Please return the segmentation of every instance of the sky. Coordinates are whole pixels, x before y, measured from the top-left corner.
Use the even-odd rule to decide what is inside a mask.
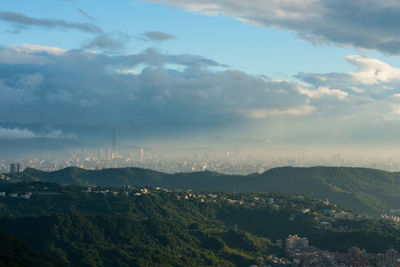
[[[148,0],[91,1],[75,0],[2,0],[0,6],[0,140],[19,140],[37,138],[96,141],[108,138],[112,128],[118,128],[123,143],[161,142],[219,144],[281,144],[297,146],[328,147],[349,146],[361,148],[376,146],[397,147],[400,117],[400,5],[399,1],[343,0]]]

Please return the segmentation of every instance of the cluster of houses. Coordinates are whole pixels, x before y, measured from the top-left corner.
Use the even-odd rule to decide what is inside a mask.
[[[296,235],[289,235],[285,240],[285,257],[281,257],[274,255],[270,255],[265,258],[263,267],[278,266],[329,266],[334,267],[357,266],[361,267],[362,266],[366,267],[370,266],[387,267],[399,267],[400,263],[399,252],[393,249],[389,249],[385,253],[373,254],[369,253],[357,247],[353,247],[349,248],[348,253],[331,252],[314,247],[309,245],[308,239],[304,237],[300,237]],[[282,240],[277,240],[277,243],[283,244]]]
[[[7,197],[12,198],[18,198],[25,199],[29,200],[31,198],[32,194],[32,192],[24,193],[21,194],[17,193],[8,193],[8,194],[5,192],[0,192],[0,197],[5,198]]]
[[[279,197],[273,198],[266,195],[252,195],[251,197],[238,194],[210,193],[193,192],[192,190],[177,191],[177,190],[172,191],[159,187],[153,188],[128,187],[119,190],[97,189],[88,188],[85,192],[117,196],[122,196],[127,197],[131,195],[137,197],[149,194],[151,195],[155,195],[160,192],[166,192],[174,195],[174,198],[178,201],[186,201],[190,200],[202,202],[216,202],[225,203],[231,205],[245,205],[249,207],[269,207],[275,209],[275,210],[289,206],[295,209],[296,211],[288,216],[288,220],[294,221],[298,215],[298,213],[307,214],[314,217],[314,222],[316,223],[316,227],[325,230],[331,230],[336,231],[345,230],[340,228],[335,229],[334,224],[335,220],[362,220],[370,218],[370,217],[363,215],[356,215],[351,212],[342,210],[334,204],[330,203],[328,199],[322,200],[312,200],[312,202],[317,208],[312,208],[308,207],[304,208],[300,208],[302,204],[304,204],[305,197],[301,195],[296,195],[288,197]]]
[[[381,214],[380,218],[384,220],[388,220],[392,222],[396,225],[396,227],[400,228],[400,216],[395,215],[391,214],[387,215],[389,214]]]
[[[0,182],[1,180],[4,181],[9,181],[12,179],[4,174],[1,174],[0,177]]]

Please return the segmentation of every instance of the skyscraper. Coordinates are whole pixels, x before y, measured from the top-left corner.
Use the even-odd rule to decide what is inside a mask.
[[[18,162],[16,167],[16,171],[19,172],[23,172],[23,167],[22,163]]]
[[[16,163],[11,163],[10,166],[10,173],[16,173],[17,169],[17,167]]]
[[[112,152],[115,153],[117,152],[117,134],[118,136],[117,128],[115,128],[113,129],[112,138]]]
[[[142,162],[143,162],[144,158],[144,149],[142,148],[140,148],[139,153],[139,161]]]

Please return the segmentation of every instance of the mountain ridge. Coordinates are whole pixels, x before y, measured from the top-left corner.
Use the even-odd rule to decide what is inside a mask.
[[[245,175],[229,175],[209,171],[201,172],[169,174],[153,170],[133,167],[96,170],[87,170],[75,167],[70,167],[51,172],[40,171],[33,169],[26,169],[23,173],[8,174],[13,182],[20,182],[41,181],[92,187],[101,186],[111,187],[134,186],[148,186],[187,190],[188,189],[208,191],[243,192],[279,192],[305,194],[315,198],[328,198],[339,204],[363,213],[376,214],[386,212],[390,209],[400,209],[400,172],[390,172],[368,168],[348,167],[327,167],[323,166],[309,167],[293,167],[287,166],[270,169],[260,174],[256,173]]]

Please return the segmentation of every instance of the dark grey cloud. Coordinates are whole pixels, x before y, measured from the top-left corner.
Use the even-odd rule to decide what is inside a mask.
[[[133,66],[140,64],[147,64],[153,66],[159,67],[163,67],[167,64],[174,64],[192,68],[197,67],[227,67],[227,66],[214,61],[210,59],[199,56],[188,54],[171,55],[167,54],[161,54],[156,49],[149,48],[139,54],[127,57],[128,61],[126,64]]]
[[[92,23],[80,23],[68,22],[64,20],[54,19],[46,19],[30,17],[26,15],[20,13],[5,11],[0,10],[0,20],[11,23],[18,29],[22,29],[30,27],[39,27],[51,29],[72,29],[81,31],[85,32],[98,34],[103,32],[101,28]]]
[[[146,32],[141,35],[143,40],[159,42],[171,40],[176,38],[176,36],[162,32],[158,31],[148,31],[150,32]]]
[[[114,52],[124,50],[125,46],[133,39],[132,35],[120,32],[113,32],[109,33],[103,33],[99,34],[92,39],[87,42],[83,45],[83,48],[88,49],[97,49],[109,52]]]
[[[237,18],[246,23],[254,24],[267,27],[272,27],[296,32],[300,38],[318,44],[332,44],[344,46],[352,46],[356,48],[374,49],[389,54],[400,54],[400,3],[392,0],[385,1],[365,0],[306,0],[284,1],[269,0],[263,1],[219,0],[147,0],[153,2],[164,2],[168,4],[192,11],[215,15],[219,14]]]
[[[149,132],[156,130],[161,133],[166,129],[174,129],[181,132],[207,127],[214,129],[237,124],[256,118],[272,116],[296,116],[306,104],[307,97],[299,92],[296,84],[270,80],[264,77],[259,77],[233,70],[209,70],[213,67],[223,67],[216,62],[194,55],[173,55],[163,54],[151,49],[135,55],[108,55],[78,50],[74,50],[55,53],[46,53],[20,48],[3,48],[0,54],[10,55],[0,59],[0,121],[15,121],[23,123],[65,124],[76,125],[141,125],[140,130]]]
[[[96,34],[96,36],[82,45],[82,48],[89,49],[96,49],[109,52],[115,52],[124,50],[125,47],[135,36],[120,32],[114,32],[106,33],[98,26],[92,23],[76,23],[55,19],[47,19],[35,18],[19,13],[4,11],[0,11],[0,20],[12,23],[14,28],[8,32],[12,33],[16,33],[33,26],[38,27],[42,27],[50,29],[73,29],[83,31],[89,33]],[[83,9],[77,9],[77,11],[89,19],[94,20],[94,18],[90,17]]]
[[[94,22],[98,22],[97,21],[94,17],[90,16],[87,12],[79,8],[76,9],[78,13],[79,13],[88,19]]]
[[[147,32],[143,34],[139,35],[132,35],[120,32],[111,32],[109,33],[103,33],[99,34],[92,39],[87,42],[83,45],[83,48],[96,49],[109,52],[119,52],[123,51],[128,43],[134,39],[141,41],[150,41],[159,42],[169,40],[177,37],[161,32]]]
[[[54,19],[35,18],[19,13],[0,10],[0,21],[4,21],[12,24],[13,28],[6,30],[11,33],[18,33],[31,27],[39,27],[51,29],[73,29],[97,35],[95,37],[85,42],[81,47],[85,49],[95,49],[108,52],[119,52],[123,51],[128,43],[133,39],[145,41],[151,41],[160,42],[176,38],[175,36],[165,33],[157,31],[146,32],[140,35],[132,35],[117,31],[113,32],[105,32],[94,23],[82,23],[68,22],[64,20]],[[83,10],[79,8],[75,10],[90,20],[97,21]]]

